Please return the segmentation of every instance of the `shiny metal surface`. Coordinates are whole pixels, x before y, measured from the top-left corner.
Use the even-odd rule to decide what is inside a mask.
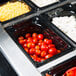
[[[3,31],[5,30],[0,26],[0,48],[3,50],[1,51],[11,65],[16,72],[17,72],[18,76],[41,76],[39,72],[38,71],[30,61],[19,48],[15,43],[6,32],[7,31]]]
[[[48,63],[38,68],[39,71],[42,72],[44,71],[57,65],[75,56],[76,56],[76,50],[73,51],[57,59],[53,61],[51,61]]]
[[[21,50],[11,38],[4,29],[4,28],[8,26],[8,23],[6,26],[3,26],[3,29],[0,24],[0,48],[2,49],[1,53],[2,52],[11,65],[16,72],[17,72],[18,76],[41,76],[41,74],[40,73],[58,64],[66,60],[72,58],[70,57],[76,56],[76,50],[73,51],[69,53],[68,54],[61,57],[53,61],[51,61],[48,63],[38,68],[35,68],[34,66],[30,61],[24,54]],[[66,1],[60,4],[61,5],[56,5],[50,8],[40,11],[38,11],[35,15],[35,16],[43,13],[47,11],[56,8],[54,7],[58,7],[68,3],[68,2],[70,0]],[[13,22],[9,23],[11,24],[12,23],[13,25]],[[29,17],[25,18],[28,19],[28,18]],[[25,19],[24,17],[23,20]]]

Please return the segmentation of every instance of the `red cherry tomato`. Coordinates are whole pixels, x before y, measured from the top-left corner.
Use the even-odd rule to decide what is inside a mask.
[[[34,48],[35,46],[36,45],[32,42],[31,44],[31,48]]]
[[[42,62],[46,59],[43,58],[41,58],[41,62]]]
[[[50,48],[48,52],[48,53],[53,55],[57,54],[57,52],[56,48]]]
[[[43,43],[39,42],[38,45],[41,46],[42,44]]]
[[[50,38],[49,43],[52,44],[52,40]]]
[[[27,43],[27,47],[30,48],[31,48],[31,43]]]
[[[32,47],[29,51],[29,54],[34,54],[35,53],[35,49],[33,48]]]
[[[43,34],[38,34],[38,39],[41,40],[43,39]]]
[[[46,76],[53,76],[51,75],[50,75],[47,73],[46,72]]]
[[[41,45],[47,45],[43,42],[41,42]]]
[[[19,40],[19,43],[23,45],[25,42],[24,40]]]
[[[44,39],[44,43],[48,44],[52,44],[52,40],[46,39]]]
[[[54,55],[49,54],[45,56],[45,59],[47,59],[53,56]]]
[[[37,62],[41,62],[41,58],[37,57]]]
[[[42,43],[43,41],[44,40],[39,40],[39,43]]]
[[[55,45],[54,44],[50,44],[49,43],[48,48],[55,48]]]
[[[27,41],[27,39],[24,39],[25,44]]]
[[[33,41],[32,37],[28,37],[27,42],[28,43]]]
[[[48,46],[46,45],[41,45],[41,50],[47,51],[48,50]]]
[[[41,51],[38,49],[36,49],[35,53],[36,55],[40,55]]]
[[[29,49],[28,48],[24,48],[27,53],[29,52]]]
[[[45,57],[47,53],[45,52],[47,51],[42,51],[41,53],[41,57]]]
[[[47,43],[48,39],[44,39],[44,43]]]
[[[61,53],[61,50],[57,50],[57,53]]]
[[[31,34],[29,33],[28,32],[25,36],[25,38],[31,37]]]
[[[37,45],[36,44],[35,49],[39,49],[38,50],[41,48],[39,47],[41,46]]]
[[[36,61],[37,61],[37,55],[34,54],[32,57],[33,60]]]
[[[33,43],[35,43],[35,45],[38,41],[37,37],[36,39],[35,37],[33,40]]]
[[[24,38],[25,37],[21,36],[17,39],[19,40],[23,40]]]
[[[27,46],[26,42],[24,45],[23,43],[23,48],[26,48]]]
[[[33,38],[37,38],[37,33],[33,33],[32,36]]]

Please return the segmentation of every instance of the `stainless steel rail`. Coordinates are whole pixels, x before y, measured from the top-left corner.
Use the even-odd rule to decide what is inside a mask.
[[[42,72],[49,69],[50,68],[51,68],[67,60],[75,56],[76,56],[76,50],[73,51],[57,59],[53,61],[51,61],[48,63],[38,68],[39,71]]]

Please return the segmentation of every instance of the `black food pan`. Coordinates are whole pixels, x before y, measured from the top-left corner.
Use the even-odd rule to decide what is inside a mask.
[[[60,33],[55,32],[55,31],[51,26],[50,27],[48,23],[43,21],[40,17],[34,17],[28,20],[23,20],[25,21],[15,23],[15,25],[13,22],[13,25],[9,25],[11,26],[5,28],[5,29],[7,32],[12,38],[21,49],[24,53],[24,54],[28,55],[27,56],[36,67],[38,67],[55,59],[58,58],[63,55],[68,53],[69,52],[73,51],[74,49],[74,47],[73,46],[69,44],[70,43],[58,34]],[[33,60],[30,56],[22,47],[19,43],[18,41],[18,37],[23,36],[25,36],[26,33],[30,33],[33,34],[31,33],[43,34],[44,36],[44,38],[52,39],[53,43],[54,45],[55,43],[56,48],[62,51],[61,52],[61,53],[54,56],[48,59],[41,62],[37,62]],[[52,25],[51,23],[50,25]]]
[[[50,75],[48,76],[72,76],[69,74],[70,75],[66,75],[66,72],[69,71],[68,73],[70,73],[69,69],[70,70],[73,70],[71,69],[76,68],[76,56],[72,58],[56,66],[54,66],[54,67],[43,72],[42,71],[42,76],[47,76],[46,73]],[[74,76],[75,76],[75,75],[74,74]]]

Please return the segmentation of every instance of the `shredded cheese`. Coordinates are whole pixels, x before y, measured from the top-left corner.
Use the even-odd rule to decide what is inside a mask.
[[[30,12],[31,9],[30,8],[26,3],[18,1],[14,2],[8,2],[5,4],[1,6],[0,7],[0,20],[1,22],[11,19],[15,17],[23,14],[26,13]]]

